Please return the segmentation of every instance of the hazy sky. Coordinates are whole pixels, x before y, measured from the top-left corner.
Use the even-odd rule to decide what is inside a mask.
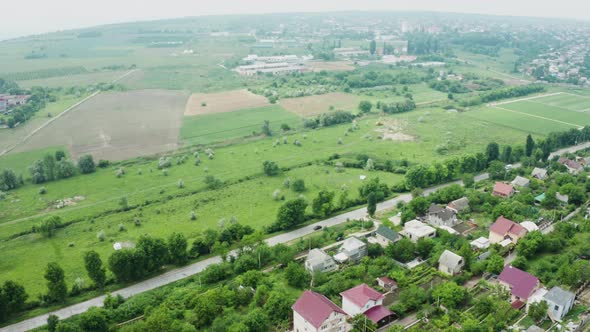
[[[226,14],[325,11],[358,10],[425,10],[525,16],[539,16],[590,19],[590,0],[562,0],[558,1],[540,0],[365,0],[296,0],[292,1],[278,0],[19,0],[13,1],[5,0],[0,13],[0,38],[12,37],[72,28],[85,27],[108,23],[217,14]]]

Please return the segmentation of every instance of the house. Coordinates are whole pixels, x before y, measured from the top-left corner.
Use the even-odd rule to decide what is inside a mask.
[[[358,314],[363,314],[380,327],[388,323],[393,320],[395,314],[385,307],[383,304],[384,295],[365,284],[360,285],[355,287],[341,293],[340,294],[342,298],[342,308],[349,316],[353,317]]]
[[[522,306],[529,298],[539,286],[539,279],[532,275],[508,264],[504,268],[500,275],[497,277],[500,284],[510,291],[511,297],[511,301],[514,307]]]
[[[541,204],[545,199],[545,193],[541,193],[541,194],[537,196],[534,198],[535,202],[536,203]]]
[[[349,331],[351,328],[347,321],[347,315],[343,310],[324,296],[309,290],[306,290],[292,307],[293,313],[293,332],[338,332]]]
[[[510,183],[514,186],[523,187],[528,187],[530,184],[530,180],[524,177],[519,176],[515,176],[517,177]]]
[[[383,246],[387,246],[391,243],[394,243],[400,240],[399,234],[390,228],[386,226],[382,225],[380,225],[377,229],[375,233],[375,238],[376,242]]]
[[[556,194],[556,199],[562,203],[567,204],[568,204],[569,200],[569,196],[567,195],[563,195],[558,192]]]
[[[500,182],[496,182],[493,189],[492,195],[505,198],[512,196],[514,193],[514,189],[512,185]]]
[[[397,283],[397,282],[389,278],[389,277],[384,276],[376,279],[378,285],[382,288],[387,291],[392,291],[398,288]]]
[[[543,298],[548,304],[548,313],[549,317],[553,320],[561,321],[573,306],[575,298],[575,294],[571,292],[562,289],[562,288],[556,286],[547,292]]]
[[[532,172],[531,175],[531,176],[540,180],[545,180],[547,177],[547,170],[542,168],[539,168],[535,167]]]
[[[8,104],[7,103],[7,99],[5,97],[1,97],[0,95],[0,113],[5,112],[7,108]]]
[[[455,212],[455,213],[459,213],[469,209],[469,201],[467,197],[463,197],[449,203],[446,208]]]
[[[582,169],[583,171],[583,166],[579,163],[576,161],[565,158],[564,159],[563,157],[558,159],[558,163],[559,163],[565,166],[570,174],[577,175]]]
[[[505,240],[509,240],[511,243],[516,244],[520,238],[524,237],[527,233],[527,230],[522,226],[500,215],[494,223],[490,226],[489,239],[491,243],[499,243]]]
[[[342,263],[342,262],[347,260],[354,261],[358,261],[363,257],[367,256],[368,252],[367,245],[366,243],[353,236],[344,240],[340,250],[339,254],[335,256],[336,260]],[[340,256],[337,259],[336,256]]]
[[[414,243],[418,242],[419,239],[424,238],[434,238],[436,235],[436,229],[425,224],[417,220],[412,220],[404,223],[404,228],[401,234],[409,239]]]
[[[488,239],[484,237],[479,237],[481,238],[476,239],[471,242],[470,243],[471,246],[477,249],[481,250],[489,248],[491,244],[489,240]]]
[[[320,272],[329,272],[337,270],[338,266],[332,257],[322,250],[317,248],[311,250],[308,255],[304,265],[306,269],[311,273]]]
[[[450,226],[448,227],[454,226],[457,222],[457,218],[455,212],[449,209],[443,208],[435,204],[431,204],[428,210],[427,215],[427,220],[428,224],[435,226]]]
[[[438,261],[439,263],[439,271],[446,274],[451,275],[455,275],[461,272],[463,268],[465,262],[462,256],[460,256],[446,249],[441,255]]]
[[[531,232],[539,230],[539,228],[534,222],[530,221],[524,221],[519,224],[527,230],[527,232]]]

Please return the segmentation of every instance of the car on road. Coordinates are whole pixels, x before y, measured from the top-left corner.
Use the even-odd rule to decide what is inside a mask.
[[[312,228],[314,229],[312,230],[316,231],[322,229],[322,226],[320,225],[318,225]]]

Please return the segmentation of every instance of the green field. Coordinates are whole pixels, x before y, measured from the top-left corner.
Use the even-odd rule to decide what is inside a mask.
[[[215,142],[234,139],[251,135],[253,131],[260,133],[263,124],[265,120],[269,121],[272,127],[276,132],[280,132],[280,126],[284,123],[294,128],[301,126],[302,119],[292,113],[285,110],[279,106],[275,105],[265,107],[222,113],[184,117],[180,134],[186,144],[209,144]]]

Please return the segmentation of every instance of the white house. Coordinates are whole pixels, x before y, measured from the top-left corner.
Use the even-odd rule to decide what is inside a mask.
[[[453,275],[457,274],[461,272],[465,263],[463,257],[456,254],[446,249],[441,255],[439,259],[439,271],[449,275]]]
[[[428,224],[435,226],[446,226],[453,227],[457,222],[457,218],[454,210],[441,207],[435,204],[431,204],[427,213],[427,220]]]
[[[347,315],[343,310],[324,296],[309,290],[306,290],[292,307],[293,313],[293,332],[343,332],[350,331],[351,327],[347,322]]]
[[[337,270],[338,266],[332,257],[322,250],[317,248],[311,250],[308,255],[304,265],[306,269],[311,273],[320,272],[329,272]]]
[[[360,285],[340,293],[342,300],[342,308],[349,316],[353,317],[358,314],[362,314],[369,309],[375,306],[382,305],[384,296],[382,294],[365,284]]]
[[[514,186],[523,187],[528,187],[530,184],[530,180],[524,177],[518,176],[516,176],[514,180],[510,183]]]
[[[385,247],[391,243],[393,243],[397,242],[400,238],[397,232],[386,226],[382,225],[380,225],[377,229],[375,233],[375,237],[376,242]]]
[[[470,244],[471,246],[480,250],[486,249],[490,247],[491,243],[487,238],[483,237],[480,237],[470,242]]]
[[[531,175],[531,176],[540,180],[545,180],[547,177],[547,170],[542,168],[539,168],[535,167],[532,172]]]
[[[456,200],[452,201],[447,205],[447,209],[451,210],[457,213],[467,210],[469,207],[469,201],[467,197],[463,197]]]
[[[339,251],[341,254],[345,254],[349,261],[359,261],[363,257],[365,257],[368,253],[367,244],[357,238],[353,236],[344,240],[342,245]]]
[[[411,241],[416,243],[419,239],[424,238],[434,238],[436,235],[436,229],[425,224],[417,220],[412,220],[404,223],[404,228],[401,234],[411,240]]]
[[[575,298],[575,294],[571,292],[562,289],[562,288],[555,286],[547,293],[545,295],[543,299],[547,302],[548,306],[548,314],[550,318],[554,320],[561,321],[573,306]]]

